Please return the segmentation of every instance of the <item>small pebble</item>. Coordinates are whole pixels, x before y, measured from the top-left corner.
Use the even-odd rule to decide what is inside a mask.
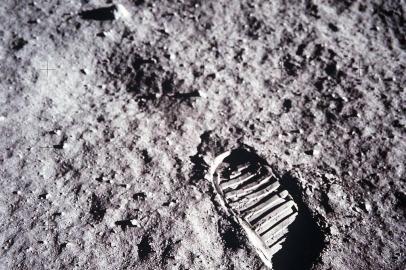
[[[372,207],[370,203],[369,202],[365,202],[364,205],[365,209],[369,214],[372,210]]]

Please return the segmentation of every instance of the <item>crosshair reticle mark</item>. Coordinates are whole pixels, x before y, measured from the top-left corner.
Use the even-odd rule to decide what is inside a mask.
[[[46,63],[46,68],[42,68],[39,70],[44,71],[46,71],[46,75],[48,80],[49,72],[49,71],[53,71],[57,69],[53,68],[51,68],[49,67],[49,63],[47,60]]]
[[[356,64],[355,70],[357,71],[358,78],[360,78],[364,75],[366,75],[366,72],[368,70],[368,66],[362,65],[363,61],[360,59],[357,61],[356,62],[357,66]],[[363,72],[364,70],[365,72]]]

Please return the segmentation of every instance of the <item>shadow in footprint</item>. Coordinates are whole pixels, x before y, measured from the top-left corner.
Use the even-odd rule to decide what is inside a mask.
[[[226,224],[219,222],[219,226],[220,230],[219,232],[224,243],[225,247],[231,249],[232,251],[236,251],[244,245],[243,235],[242,234],[239,224],[235,221],[231,219],[230,218]]]
[[[275,270],[305,270],[310,269],[318,259],[324,246],[324,236],[301,197],[301,193],[296,179],[290,175],[284,175],[281,180],[282,187],[288,191],[295,201],[299,208],[298,215],[295,221],[289,226],[289,234],[280,251],[275,254],[272,261]]]

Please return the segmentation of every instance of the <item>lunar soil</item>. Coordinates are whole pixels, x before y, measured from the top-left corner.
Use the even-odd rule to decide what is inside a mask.
[[[272,265],[275,270],[384,269],[404,270],[406,265],[406,186],[405,181],[406,135],[406,2],[402,0],[377,1],[291,0],[262,1],[200,0],[181,1],[123,0],[105,1],[97,0],[33,1],[1,0],[0,8],[0,269],[267,269],[235,218],[221,207],[221,200],[206,176],[216,156],[229,150],[242,147],[251,149],[269,164],[298,207],[298,216],[290,228],[281,250],[272,257]]]

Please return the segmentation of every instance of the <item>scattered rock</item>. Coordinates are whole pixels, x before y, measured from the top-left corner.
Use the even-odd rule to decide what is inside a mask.
[[[369,214],[372,210],[372,206],[369,202],[365,201],[367,202],[364,202],[364,207],[365,209]]]

